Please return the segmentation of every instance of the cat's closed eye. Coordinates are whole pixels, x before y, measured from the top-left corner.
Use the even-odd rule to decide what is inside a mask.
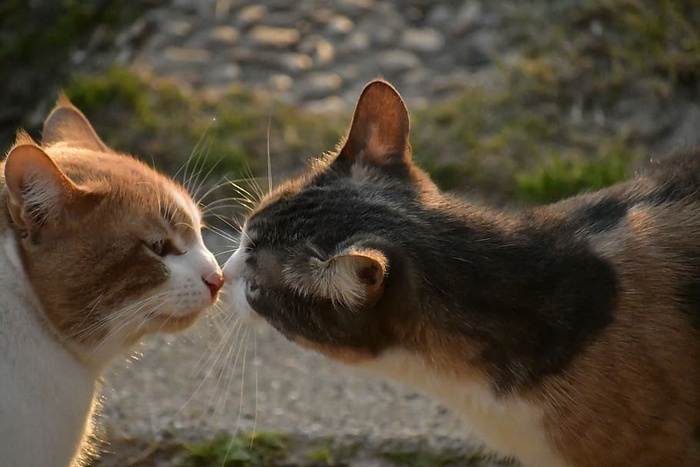
[[[167,238],[163,238],[153,241],[144,242],[144,246],[152,252],[161,257],[172,255],[181,255],[187,252],[179,250],[171,240]]]

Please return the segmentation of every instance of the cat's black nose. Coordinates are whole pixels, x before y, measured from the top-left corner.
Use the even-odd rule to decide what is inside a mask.
[[[209,289],[213,299],[222,287],[224,283],[224,278],[222,273],[220,270],[216,270],[207,275],[203,276],[202,275],[202,279]]]

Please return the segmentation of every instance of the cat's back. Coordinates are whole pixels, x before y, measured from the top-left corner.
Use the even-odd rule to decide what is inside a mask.
[[[556,236],[587,243],[595,250],[612,260],[623,258],[626,249],[636,250],[643,256],[647,254],[659,255],[659,265],[680,260],[679,256],[697,255],[700,260],[700,145],[698,147],[677,152],[658,160],[653,160],[639,173],[628,181],[595,192],[582,194],[535,210],[531,216],[533,225],[546,230]]]
[[[576,197],[543,209],[541,215],[565,231],[566,238],[602,259],[613,270],[614,299],[609,323],[568,370],[566,377],[546,383],[550,394],[564,393],[578,401],[576,410],[565,409],[563,405],[550,412],[548,422],[557,427],[551,431],[557,443],[571,458],[590,459],[589,465],[696,465],[700,457],[700,147],[676,153],[650,164],[648,168],[629,181],[597,192]],[[601,439],[616,439],[618,446],[613,454],[597,451]],[[614,423],[599,424],[601,411]],[[650,440],[643,449],[634,441],[640,439]],[[597,426],[597,435],[587,431],[590,426]],[[620,427],[625,427],[625,437],[620,436]]]

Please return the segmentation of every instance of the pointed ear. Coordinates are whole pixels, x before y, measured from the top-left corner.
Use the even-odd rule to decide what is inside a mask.
[[[409,141],[409,115],[406,107],[399,93],[387,82],[380,80],[376,80],[369,83],[362,92],[356,106],[352,122],[347,137],[338,157],[353,162],[361,162],[385,165],[395,162],[406,162],[410,160],[411,152]]]
[[[42,144],[46,146],[60,142],[69,142],[79,147],[95,151],[106,152],[111,152],[107,146],[103,143],[83,113],[74,106],[69,100],[65,94],[61,93],[56,105],[45,121],[43,129]]]
[[[66,206],[74,201],[83,191],[64,175],[58,167],[40,147],[30,144],[21,144],[12,148],[5,161],[4,170],[5,183],[8,191],[8,206],[13,222],[20,228],[34,234],[38,232],[43,226],[53,226],[59,221],[60,217]]]

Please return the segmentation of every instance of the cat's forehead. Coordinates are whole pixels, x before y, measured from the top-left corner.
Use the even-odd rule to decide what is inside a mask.
[[[142,162],[127,155],[111,153],[106,153],[59,147],[48,151],[50,155],[74,182],[87,187],[95,188],[108,194],[109,206],[113,212],[118,212],[129,220],[143,219],[158,216],[168,225],[171,230],[181,236],[183,240],[188,242],[199,236],[199,229],[202,221],[199,209],[188,193],[177,183],[155,171]]]
[[[173,231],[178,234],[187,242],[199,237],[200,226],[202,222],[201,214],[194,202],[180,187],[174,184],[170,184],[167,188],[167,197],[170,201],[159,204],[159,213]]]

